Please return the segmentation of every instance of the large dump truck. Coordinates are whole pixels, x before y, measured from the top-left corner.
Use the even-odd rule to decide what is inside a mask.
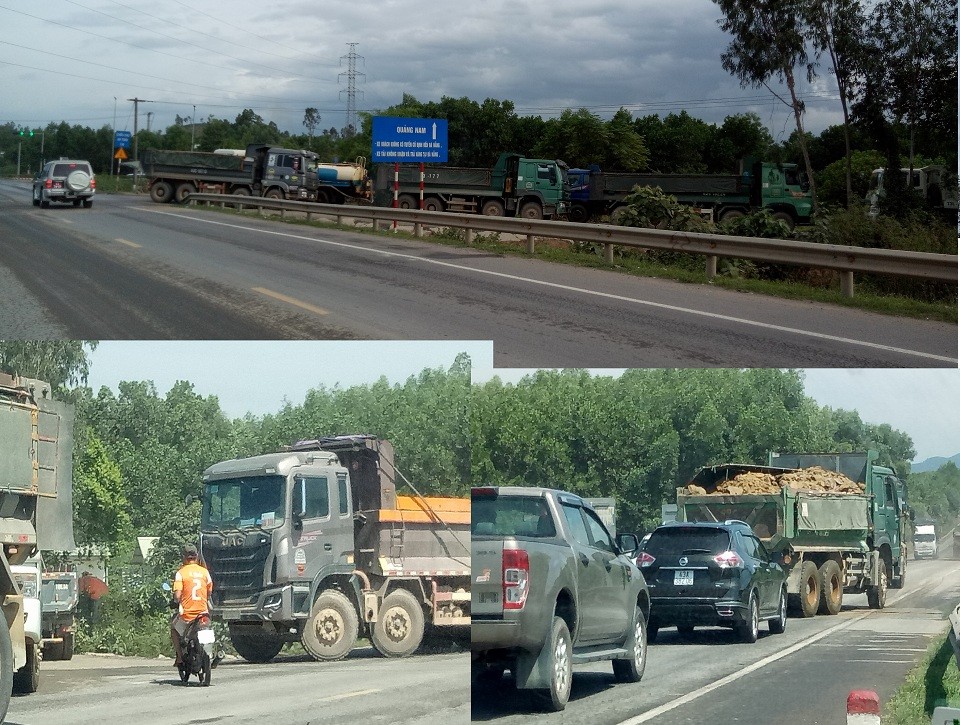
[[[363,434],[300,442],[281,452],[218,463],[205,470],[201,530],[201,553],[215,583],[210,608],[214,619],[227,623],[234,649],[249,662],[271,661],[286,642],[299,641],[316,660],[337,660],[349,654],[359,636],[368,637],[376,650],[386,656],[407,656],[420,646],[426,628],[468,627],[470,623],[470,499],[397,495],[393,444]]]
[[[742,174],[701,174],[608,173],[596,166],[586,169],[569,169],[568,174],[571,190],[571,221],[582,222],[608,214],[615,223],[626,204],[626,198],[637,187],[657,187],[683,204],[695,207],[715,221],[728,221],[762,208],[769,209],[775,217],[787,223],[791,228],[797,224],[809,222],[813,206],[811,192],[804,175],[795,164],[778,164],[763,162],[745,164]]]
[[[426,165],[422,181],[418,165],[400,164],[397,174],[393,164],[380,164],[377,168],[374,187],[374,204],[386,207],[396,204],[399,208],[420,209],[421,191],[424,210],[475,213],[491,216],[507,216],[531,219],[548,219],[567,215],[569,208],[569,194],[566,177],[566,165],[557,160],[529,159],[515,153],[501,153],[493,169]]]
[[[41,573],[41,593],[40,591],[43,657],[48,660],[69,660],[73,658],[76,621],[76,614],[79,601],[78,581],[76,571],[51,571]]]
[[[142,167],[148,179],[148,191],[153,202],[183,201],[187,194],[200,192],[331,203],[365,199],[369,194],[366,168],[361,158],[354,164],[321,164],[315,152],[253,144],[245,150],[224,149],[214,153],[149,149],[141,154]]]
[[[888,586],[899,589],[905,582],[907,555],[905,530],[909,519],[906,485],[891,468],[878,465],[876,450],[859,453],[796,454],[770,454],[768,466],[745,464],[725,464],[703,468],[677,493],[678,521],[746,521],[771,552],[782,552],[788,573],[788,593],[793,611],[805,617],[839,613],[844,593],[866,593],[870,608],[884,608]],[[831,486],[813,485],[818,480],[831,478],[823,473],[840,474],[850,482]],[[771,485],[755,484],[736,485],[738,481],[766,481]]]
[[[27,560],[40,549],[64,551],[75,548],[72,524],[72,478],[73,410],[71,406],[52,399],[50,385],[40,381],[0,374],[0,527],[0,604],[7,627],[0,627],[0,721],[5,717],[12,691],[33,692],[39,685],[40,661],[40,608],[37,587],[25,593],[30,595],[30,613],[25,606],[23,591],[18,580],[28,581],[24,573],[15,574],[15,567],[27,567]]]

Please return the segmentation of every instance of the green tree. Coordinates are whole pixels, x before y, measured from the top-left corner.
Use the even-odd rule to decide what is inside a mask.
[[[722,67],[740,80],[741,86],[764,87],[792,110],[813,198],[816,204],[816,193],[812,166],[805,142],[806,135],[803,123],[804,103],[798,96],[794,71],[799,66],[805,67],[809,81],[815,74],[807,51],[805,17],[807,5],[803,0],[714,0],[724,15],[718,24],[733,37],[721,57]],[[785,99],[771,87],[770,82],[775,78],[786,84],[790,100]]]
[[[321,117],[317,108],[309,107],[305,109],[303,121],[303,125],[308,131],[309,137],[311,142],[310,146],[312,149],[312,143],[314,134],[320,123]]]
[[[89,372],[90,361],[86,354],[95,350],[98,344],[96,341],[50,341],[38,340],[16,341],[0,341],[0,370],[9,374],[14,374],[42,380],[49,383],[61,394],[69,387],[86,383]]]
[[[78,544],[108,547],[114,555],[131,547],[134,533],[130,515],[131,505],[124,492],[121,470],[100,439],[93,435],[88,434],[74,461],[73,495],[74,509],[74,534]]]

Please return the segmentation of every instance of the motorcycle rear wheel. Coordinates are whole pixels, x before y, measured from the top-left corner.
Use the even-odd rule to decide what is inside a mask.
[[[202,663],[200,673],[198,674],[202,686],[209,686],[211,679],[212,664],[210,656],[204,651],[202,654]]]

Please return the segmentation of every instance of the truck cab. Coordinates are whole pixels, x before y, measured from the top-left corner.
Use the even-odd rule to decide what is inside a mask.
[[[935,523],[925,522],[916,522],[913,537],[914,559],[926,558],[930,558],[934,559],[938,558],[938,545],[936,527]]]

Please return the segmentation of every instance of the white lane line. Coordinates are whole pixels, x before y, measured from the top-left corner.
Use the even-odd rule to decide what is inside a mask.
[[[488,270],[484,270],[439,260],[427,259],[414,255],[384,250],[371,249],[360,245],[333,241],[289,233],[258,229],[240,225],[193,217],[187,215],[137,207],[138,211],[170,216],[208,224],[275,236],[314,242],[362,252],[403,259],[410,261],[455,269],[459,271],[495,277],[612,300],[629,303],[748,326],[850,345],[863,347],[949,363],[957,364],[959,359],[892,346],[752,320],[609,293]]]
[[[142,248],[142,245],[126,240],[122,238],[116,238],[116,242],[129,246],[133,248],[138,248],[136,249]]]
[[[841,623],[797,643],[779,652],[772,654],[725,677],[689,693],[677,699],[622,722],[618,725],[639,725],[683,705],[693,701],[729,683],[741,680],[745,675],[794,653],[816,642],[869,616],[870,612]]]

